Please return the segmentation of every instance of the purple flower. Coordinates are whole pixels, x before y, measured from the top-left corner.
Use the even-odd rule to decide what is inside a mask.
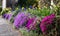
[[[12,16],[12,14],[8,14],[8,20],[10,20]]]
[[[27,20],[28,22],[29,17],[27,16],[25,16],[20,23],[20,25],[21,27],[23,23],[24,24]]]
[[[14,26],[18,28],[19,25],[23,18],[24,15],[26,15],[22,12],[23,13],[17,13],[19,14],[15,17],[14,22]]]
[[[28,7],[32,9],[32,6],[30,6]]]
[[[12,14],[5,14],[2,16],[6,19],[9,19],[10,21],[10,16],[11,18]]]
[[[7,14],[5,14],[4,13],[3,18],[5,18]]]
[[[21,18],[19,17],[24,16],[25,13],[21,12],[22,13],[18,13],[16,17],[13,19]]]
[[[14,25],[17,29],[18,28],[24,24],[29,18],[28,15],[29,17],[28,13],[27,15],[23,12],[19,13],[18,14],[14,19]]]
[[[26,8],[23,9],[26,10]]]
[[[7,13],[5,19],[8,19],[9,15]]]

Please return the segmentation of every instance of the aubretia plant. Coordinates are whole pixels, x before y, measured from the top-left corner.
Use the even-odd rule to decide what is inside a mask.
[[[18,11],[18,9],[14,11],[12,16],[10,20],[11,23],[15,22],[14,21],[15,16],[20,12],[20,8]]]
[[[21,27],[29,18],[27,13],[27,15],[23,12],[19,13],[18,14],[14,19],[14,26],[17,28]]]
[[[27,24],[26,27],[29,31],[32,30],[36,30],[38,28],[36,27],[38,24],[38,20],[40,20],[36,17],[31,18],[29,19]]]
[[[9,15],[8,14],[4,14],[3,17],[6,19],[8,19]]]
[[[35,16],[34,18],[30,18],[28,21],[28,22],[26,26],[26,27],[29,31],[32,27],[32,25],[35,19]]]
[[[8,14],[8,18],[9,22],[12,16],[12,14]]]
[[[40,25],[41,30],[44,34],[48,33],[46,32],[48,28],[46,27],[51,24],[52,24],[55,17],[55,14],[51,14],[50,16],[47,16],[43,18]]]
[[[22,12],[23,13],[18,13],[18,14],[14,19],[14,25],[17,29],[19,25],[19,24],[21,21],[23,17],[22,18],[22,14],[23,16],[26,15]]]
[[[5,18],[7,14],[3,14],[2,17]]]
[[[26,23],[30,18],[29,19],[29,14],[26,14],[23,18],[19,24],[20,24],[20,27],[22,27],[26,25]]]
[[[4,18],[8,19],[9,21],[10,19],[12,15],[13,14],[4,14],[3,17]]]

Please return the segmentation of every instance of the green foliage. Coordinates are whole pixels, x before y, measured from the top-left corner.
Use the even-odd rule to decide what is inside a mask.
[[[11,17],[10,22],[13,23],[14,21],[13,17]]]
[[[45,7],[46,8],[38,9],[27,9],[26,11],[32,14],[32,15],[41,16],[47,16],[51,14],[52,13],[53,13],[50,9]]]
[[[32,31],[28,32],[29,31],[25,29],[27,28],[20,28],[20,32],[21,32],[23,36],[38,36],[38,33]]]
[[[0,13],[2,11],[2,7],[0,7]]]
[[[13,23],[14,22],[14,18],[20,11],[21,10],[16,10],[15,12],[14,10],[12,17],[11,16],[10,22]]]
[[[0,12],[1,16],[2,15],[6,13],[10,13],[10,9],[7,8],[3,10]]]
[[[55,9],[56,14],[59,15],[60,15],[60,7],[57,7],[57,9]]]
[[[20,11],[21,10],[17,10],[13,13],[13,17],[15,17]]]

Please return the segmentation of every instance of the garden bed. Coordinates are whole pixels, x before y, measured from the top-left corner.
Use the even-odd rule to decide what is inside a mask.
[[[14,12],[13,11],[13,15],[10,11],[9,13],[9,10],[5,11],[2,12],[3,19],[4,18],[8,20],[13,23],[13,26],[21,32],[23,36],[57,36],[58,34],[56,33],[59,33],[59,31],[57,32],[56,28],[57,29],[59,30],[58,26],[59,28],[60,16],[59,15],[55,15],[57,14],[49,9],[45,8],[42,9],[27,9],[26,11],[22,11],[18,10]],[[10,13],[11,13],[11,14],[10,15]],[[59,22],[58,23],[58,21],[59,21]]]

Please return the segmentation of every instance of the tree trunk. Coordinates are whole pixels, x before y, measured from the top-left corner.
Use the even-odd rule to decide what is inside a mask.
[[[2,9],[4,10],[6,7],[6,0],[2,0]]]

